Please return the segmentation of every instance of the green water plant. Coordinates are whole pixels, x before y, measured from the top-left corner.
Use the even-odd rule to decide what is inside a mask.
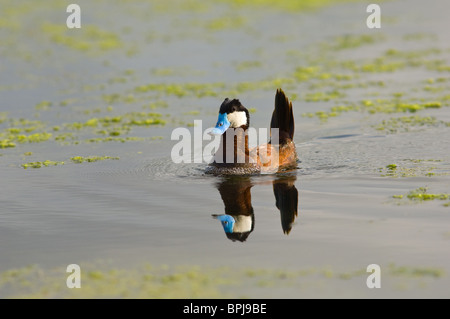
[[[22,164],[23,169],[34,168],[48,167],[51,166],[64,165],[64,162],[62,161],[56,161],[46,160],[42,162],[31,162]]]
[[[414,202],[419,203],[427,201],[440,200],[447,200],[450,198],[450,194],[446,193],[429,193],[427,187],[420,187],[418,188],[413,190],[404,195],[393,195],[392,197],[396,199],[407,199],[410,201]]]
[[[118,160],[119,158],[120,157],[102,156],[91,156],[87,157],[79,156],[75,156],[70,159],[73,163],[81,164],[79,163],[90,162],[95,162],[105,160]]]

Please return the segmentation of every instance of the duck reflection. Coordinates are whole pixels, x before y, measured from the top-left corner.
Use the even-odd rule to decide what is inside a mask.
[[[251,188],[256,184],[250,177],[236,176],[224,177],[222,181],[217,184],[218,189],[225,206],[225,214],[217,215],[211,215],[220,221],[227,237],[229,240],[244,242],[254,229],[255,221],[254,211],[251,200]],[[298,213],[298,192],[295,186],[296,175],[290,175],[288,176],[277,176],[277,178],[270,182],[273,186],[273,190],[275,197],[275,205],[278,209],[280,213],[282,230],[285,234],[289,234],[291,230]]]

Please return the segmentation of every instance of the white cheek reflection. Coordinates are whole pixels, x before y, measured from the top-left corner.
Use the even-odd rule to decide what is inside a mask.
[[[237,215],[238,216],[233,216],[235,220],[235,225],[234,223],[233,231],[234,233],[239,232],[247,232],[251,230],[252,226],[252,220],[251,216]]]

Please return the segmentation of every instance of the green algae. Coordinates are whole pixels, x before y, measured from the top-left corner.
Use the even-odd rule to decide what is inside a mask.
[[[399,277],[406,277],[410,278],[419,277],[442,278],[447,274],[444,269],[436,267],[428,267],[406,266],[399,266],[393,263],[388,265],[388,271],[391,275]]]
[[[0,140],[0,148],[16,147],[16,143],[38,143],[43,142],[49,140],[53,136],[52,133],[44,132],[29,134],[20,134],[20,130],[13,129],[9,129],[7,133],[0,133],[0,137],[7,137]]]
[[[64,165],[65,163],[62,161],[56,161],[46,160],[42,162],[33,162],[25,163],[21,165],[24,169],[33,168],[49,167],[50,166]]]
[[[317,102],[328,101],[342,98],[346,96],[346,94],[338,91],[336,90],[332,90],[334,91],[324,92],[320,92],[306,93],[305,96],[305,101],[310,102]]]
[[[325,48],[331,50],[336,50],[353,49],[357,48],[361,46],[373,44],[380,41],[384,40],[384,36],[380,34],[373,34],[375,35],[367,34],[346,34],[348,35],[339,36],[334,38],[325,44],[324,45]]]
[[[317,283],[338,284],[356,279],[365,284],[368,274],[367,269],[339,270],[330,266],[320,267],[314,267],[292,270],[287,269],[214,267],[191,265],[175,266],[158,266],[147,264],[139,265],[133,268],[116,268],[103,264],[90,264],[82,263],[81,268],[81,289],[67,289],[66,280],[68,274],[65,267],[50,269],[43,269],[38,266],[31,266],[7,270],[0,273],[0,289],[3,293],[0,297],[9,298],[68,298],[72,299],[77,298],[147,298],[157,299],[161,298],[180,299],[205,298],[249,298],[273,293],[273,289],[280,288],[284,289],[288,288],[295,293],[303,293],[314,287],[321,287]],[[425,280],[429,283],[436,282],[446,277],[446,270],[438,267],[399,265],[391,263],[386,265],[381,265],[384,277],[387,283],[400,283],[405,279],[413,283],[419,283]]]
[[[70,157],[70,161],[74,163],[79,164],[86,162],[94,162],[106,160],[118,160],[119,158],[120,157],[102,156],[91,156],[87,157],[79,156],[75,156],[71,158]],[[63,161],[58,161],[47,160],[43,161],[39,161],[24,163],[21,165],[24,169],[33,168],[37,168],[53,166],[63,165],[67,162]]]
[[[52,102],[48,101],[43,101],[39,103],[35,106],[35,108],[36,110],[41,111],[47,110],[52,106]]]
[[[311,112],[303,113],[302,114],[303,117],[307,117],[311,118],[315,117],[319,118],[322,122],[326,122],[330,117],[335,117],[339,116],[343,113],[353,111],[357,111],[361,109],[359,106],[355,105],[340,105],[332,107],[330,111],[318,111],[314,113]]]
[[[166,120],[162,119],[162,114],[153,112],[129,112],[122,115],[90,118],[84,122],[77,122],[67,123],[64,125],[66,129],[70,130],[79,131],[85,128],[102,128],[96,133],[103,135],[117,136],[130,133],[129,132],[133,126],[152,126],[157,125],[162,126],[166,124]]]
[[[450,173],[446,171],[439,170],[439,168],[435,164],[443,162],[443,160],[435,159],[404,159],[399,161],[399,163],[389,164],[382,168],[378,168],[378,172],[380,172],[382,177],[400,178],[421,177],[448,176]],[[404,195],[398,195],[400,199]]]
[[[428,192],[428,188],[426,187],[420,187],[418,188],[413,190],[402,196],[400,195],[394,195],[393,198],[400,199],[407,199],[411,202],[419,203],[427,201],[440,200],[447,200],[450,198],[450,194],[446,193],[439,193],[433,194]]]
[[[154,109],[163,108],[167,108],[169,106],[168,102],[167,102],[163,100],[158,100],[147,104],[141,107],[145,109],[147,109],[148,108],[154,110]]]
[[[70,159],[73,163],[80,164],[86,162],[94,162],[106,160],[118,160],[119,158],[120,157],[102,156],[91,156],[87,157],[79,156],[75,156]]]
[[[260,0],[221,0],[221,2],[227,3],[237,7],[256,7],[269,8],[283,11],[292,12],[315,10],[328,6],[339,3],[352,2],[357,2],[360,0],[304,0],[300,1],[292,0],[282,1]]]
[[[234,29],[239,29],[245,26],[246,22],[247,21],[245,17],[232,14],[234,15],[228,15],[221,17],[214,18],[204,22],[204,26],[207,30],[215,32],[220,31]]]
[[[244,71],[250,69],[258,68],[263,66],[262,62],[258,61],[243,61],[236,64],[235,67],[237,71]]]
[[[143,137],[115,137],[109,136],[107,137],[99,137],[86,139],[85,142],[90,143],[112,142],[119,142],[124,143],[128,141],[143,141],[147,139]]]
[[[408,132],[415,128],[419,128],[435,126],[449,126],[450,122],[438,121],[435,117],[429,116],[422,116],[417,115],[413,116],[408,116],[391,118],[387,120],[383,120],[382,123],[374,126],[375,129],[383,132],[390,133]]]
[[[120,48],[124,45],[117,34],[112,32],[100,29],[98,26],[92,25],[84,24],[82,28],[75,30],[68,29],[65,24],[55,24],[46,22],[42,24],[41,29],[43,33],[48,35],[51,41],[59,45],[63,45],[71,49],[82,52],[99,52],[112,50]]]
[[[1,139],[0,142],[0,149],[9,148],[17,147],[16,146],[16,144],[12,141],[8,139]]]

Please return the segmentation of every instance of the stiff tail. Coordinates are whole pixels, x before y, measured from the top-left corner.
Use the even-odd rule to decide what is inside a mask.
[[[292,108],[292,104],[286,96],[282,89],[277,89],[275,100],[275,109],[274,109],[271,121],[271,128],[279,128],[279,141],[271,141],[271,143],[275,143],[284,144],[289,142],[293,140],[294,130],[294,120]]]

